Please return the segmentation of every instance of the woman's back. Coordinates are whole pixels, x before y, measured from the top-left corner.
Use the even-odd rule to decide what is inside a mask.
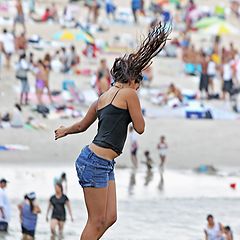
[[[132,121],[128,110],[126,101],[125,96],[124,89],[115,87],[110,88],[105,94],[100,97],[97,107],[97,116],[99,121],[98,124],[98,131],[93,141],[93,143],[100,147],[106,148],[110,148],[118,154],[121,154],[126,139],[128,124]]]
[[[35,230],[37,221],[37,214],[36,214],[32,211],[31,210],[30,204],[29,204],[25,202],[23,205],[22,210],[22,223],[23,227],[29,230]]]

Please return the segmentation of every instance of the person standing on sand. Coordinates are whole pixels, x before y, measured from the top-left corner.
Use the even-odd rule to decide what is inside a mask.
[[[14,19],[13,30],[14,34],[16,29],[16,24],[19,23],[22,25],[24,32],[25,34],[26,32],[26,30],[25,21],[23,9],[22,2],[21,0],[17,0],[16,3],[15,7],[16,7],[17,14],[15,18]]]
[[[207,216],[207,221],[208,223],[205,229],[204,230],[205,236],[205,240],[224,240],[223,235],[223,227],[221,223],[215,223],[214,218],[211,214]]]
[[[166,159],[167,152],[168,146],[166,142],[166,140],[165,136],[161,136],[160,138],[160,142],[158,143],[157,148],[159,152],[160,162],[160,168],[162,171],[162,172],[164,171],[164,167]]]
[[[48,217],[50,209],[53,208],[52,213],[50,225],[52,237],[56,236],[56,228],[58,225],[59,231],[59,237],[62,238],[63,236],[63,232],[64,226],[66,219],[66,214],[65,205],[67,206],[71,219],[72,222],[73,220],[73,219],[71,207],[68,197],[64,194],[63,193],[63,188],[61,184],[60,183],[56,183],[55,188],[55,194],[50,198],[46,216],[46,221],[48,221]]]
[[[13,34],[7,31],[7,29],[3,29],[3,33],[0,36],[0,43],[2,43],[2,52],[4,53],[6,61],[6,68],[9,69],[10,69],[11,65],[11,58],[15,51],[15,45],[14,38]]]
[[[130,126],[129,131],[130,144],[131,158],[134,168],[137,168],[138,167],[138,163],[137,154],[138,149],[137,136],[135,131],[134,130],[133,126]]]
[[[39,105],[43,105],[42,97],[43,95],[44,88],[46,87],[47,77],[47,72],[43,62],[41,61],[43,60],[39,60],[37,65],[36,68],[35,74],[36,78],[36,85],[35,83],[36,90],[36,94],[38,102]]]
[[[100,96],[110,88],[111,80],[110,72],[108,67],[107,64],[106,59],[102,59],[101,58],[100,65],[97,71],[96,88],[98,95]]]
[[[5,179],[1,179],[0,182],[0,232],[2,232],[7,233],[8,229],[8,225],[10,220],[10,205],[9,200],[5,191],[5,190],[7,186],[7,180]]]
[[[26,60],[26,54],[24,53],[20,55],[17,67],[16,76],[20,81],[21,83],[20,103],[20,105],[23,105],[23,101],[25,105],[28,105],[28,97],[30,89],[28,78],[28,72],[30,69],[30,67],[27,61]]]
[[[151,63],[151,59],[155,57],[164,47],[170,33],[171,29],[159,23],[148,35],[136,52],[122,57],[116,58],[112,68],[111,73],[114,83],[110,89],[99,97],[90,107],[85,117],[80,121],[69,127],[62,126],[55,131],[55,140],[66,136],[70,134],[85,132],[95,121],[98,117],[98,131],[93,141],[90,145],[83,148],[75,164],[80,184],[83,188],[85,202],[88,212],[88,219],[85,227],[81,235],[81,240],[95,240],[100,239],[107,229],[115,223],[117,218],[116,199],[116,192],[114,172],[115,158],[121,154],[127,137],[128,126],[132,121],[133,127],[137,133],[142,134],[145,128],[145,124],[137,92],[143,79],[142,72]]]
[[[201,98],[203,97],[202,94],[202,93],[204,90],[207,95],[207,99],[209,96],[208,86],[209,84],[208,73],[207,69],[208,71],[208,61],[207,57],[205,53],[202,53],[201,56],[200,65],[201,63],[201,71],[200,78],[199,89],[201,94]]]
[[[35,236],[35,232],[37,223],[37,215],[42,212],[40,208],[36,202],[36,194],[33,192],[30,193],[26,194],[24,198],[24,202],[18,205],[18,208],[20,212],[20,216],[22,232],[23,236],[22,240],[33,240]]]

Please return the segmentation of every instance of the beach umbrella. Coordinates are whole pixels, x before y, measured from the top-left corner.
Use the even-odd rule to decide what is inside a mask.
[[[218,22],[220,23],[213,24],[213,25],[209,27],[204,29],[204,32],[208,34],[215,35],[225,35],[236,34],[240,34],[240,33],[239,29],[232,25],[226,22]]]
[[[53,38],[56,40],[67,41],[71,41],[76,40],[76,34],[73,33],[69,31],[61,31],[63,32],[58,32],[55,34],[54,34]]]
[[[78,40],[82,40],[88,43],[93,44],[94,44],[95,41],[93,36],[87,32],[82,31],[80,32],[76,35],[76,39]]]
[[[94,44],[94,37],[92,35],[85,31],[81,30],[75,33],[67,30],[64,31],[55,33],[53,37],[55,40],[66,41],[80,41],[82,40],[88,43]]]
[[[220,22],[224,22],[223,20],[217,17],[207,17],[203,18],[200,20],[196,22],[194,26],[199,29],[204,28],[206,28]]]

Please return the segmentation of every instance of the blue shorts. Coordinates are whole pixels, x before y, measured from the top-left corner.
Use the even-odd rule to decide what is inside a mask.
[[[84,147],[86,148],[83,148],[80,154],[75,163],[77,174],[79,179],[79,183],[83,188],[88,187],[100,188],[104,188],[108,186],[108,181],[113,180],[115,180],[114,171],[115,160],[107,160],[98,156],[93,152],[90,150],[88,146]]]

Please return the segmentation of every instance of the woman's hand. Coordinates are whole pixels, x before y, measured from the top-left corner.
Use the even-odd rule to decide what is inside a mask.
[[[64,126],[60,126],[59,128],[55,130],[55,140],[56,140],[63,137],[67,135],[66,130],[66,129]]]

